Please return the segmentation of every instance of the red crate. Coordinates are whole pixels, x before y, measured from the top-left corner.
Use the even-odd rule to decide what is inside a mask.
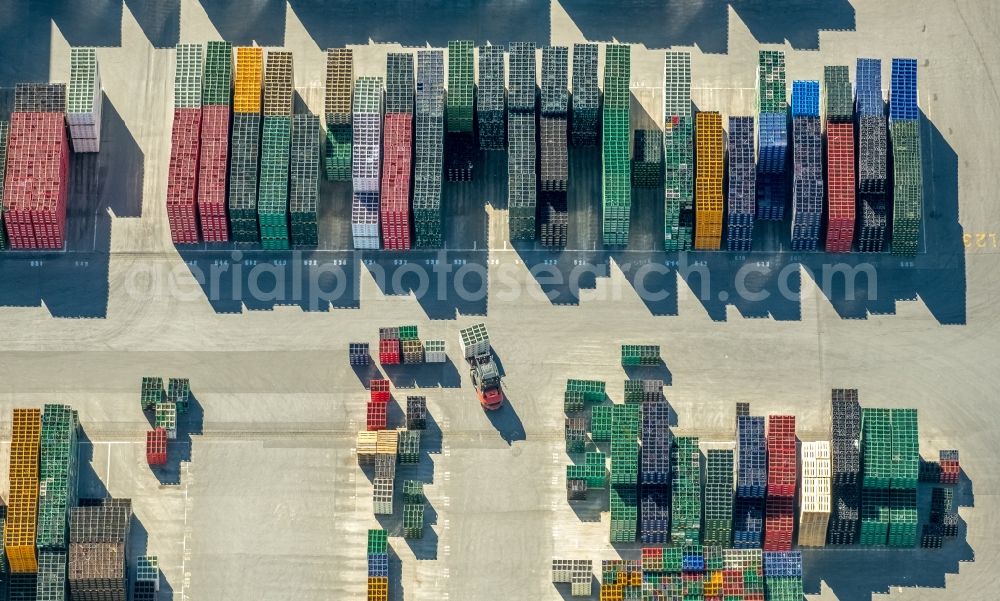
[[[384,119],[382,180],[380,194],[380,218],[384,248],[390,250],[407,250],[411,248],[410,225],[410,202],[413,152],[412,148],[413,118],[411,114],[389,113]]]
[[[401,348],[399,339],[382,339],[379,343],[379,361],[384,365],[393,365],[401,363]]]
[[[197,188],[201,235],[206,242],[228,242],[228,223],[226,219],[226,182],[228,170],[229,131],[230,113],[229,107],[224,105],[203,106],[200,136],[200,154],[198,168],[199,172]],[[221,219],[208,219],[215,216]]]
[[[375,403],[388,403],[390,400],[390,384],[388,379],[371,379],[369,383],[370,397],[370,402]]]
[[[791,550],[791,542],[794,525],[794,516],[793,499],[789,497],[780,497],[768,496],[766,500],[766,508],[764,530],[764,550],[773,551],[786,551]]]
[[[384,430],[387,426],[387,403],[367,403],[367,409],[366,426],[368,431]]]
[[[744,593],[743,601],[765,601],[765,597],[763,593]]]
[[[743,575],[742,570],[723,570],[723,596],[727,595],[738,596],[743,595],[744,590]]]
[[[827,127],[827,189],[828,193],[827,234],[825,247],[827,252],[850,252],[853,240],[856,215],[855,186],[855,164],[854,127],[852,123],[829,123]]]
[[[28,249],[61,249],[64,241],[68,183],[69,151],[63,115],[59,113],[19,113],[12,113],[8,139],[6,173],[4,188],[5,227],[11,248]]]
[[[175,109],[171,135],[171,152],[168,170],[166,199],[168,219],[172,241],[176,244],[198,242],[198,217],[197,212],[198,170],[200,150],[200,135],[202,119],[202,109]]]
[[[948,460],[940,460],[939,484],[957,484],[959,479],[960,471],[960,465],[958,461]]]
[[[162,428],[158,428],[146,432],[146,451],[147,461],[149,465],[165,465],[167,458],[167,438],[166,431]]]

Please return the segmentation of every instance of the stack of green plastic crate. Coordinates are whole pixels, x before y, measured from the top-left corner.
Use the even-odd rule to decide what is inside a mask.
[[[288,249],[290,244],[288,226],[288,201],[289,169],[292,117],[292,91],[294,84],[291,52],[267,52],[264,77],[264,109],[258,211],[262,246],[266,249]]]
[[[677,437],[672,452],[671,463],[672,469],[671,538],[676,543],[696,543],[700,541],[702,508],[700,458],[699,441],[698,437]]]
[[[893,174],[893,208],[891,253],[895,255],[906,256],[914,256],[917,251],[923,203],[923,181],[919,126],[919,120],[893,120],[890,124],[890,139],[892,148]]]
[[[190,384],[188,378],[169,378],[167,386],[167,400],[174,402],[177,408],[177,412],[182,414],[187,412],[190,400]]]
[[[206,55],[202,91],[201,104],[207,106],[230,106],[232,87],[232,46],[230,42],[220,41],[208,41],[206,47]]]
[[[610,493],[611,532],[610,537],[612,543],[619,542],[632,542],[636,540],[638,510],[636,490],[634,486],[612,486]]]
[[[68,550],[68,513],[70,508],[76,505],[77,473],[77,456],[76,449],[78,422],[77,412],[65,405],[46,404],[42,412],[36,542],[39,550]]]
[[[860,545],[886,545],[890,520],[890,501],[889,497],[892,468],[892,452],[891,415],[889,409],[875,408],[862,408],[862,479]]]
[[[382,529],[368,529],[367,546],[367,555],[386,554],[387,552],[387,532]]]
[[[732,542],[733,491],[733,473],[734,463],[733,450],[713,449],[707,452],[705,494],[704,498],[705,526],[704,540],[706,544],[724,547],[729,547]]]
[[[143,377],[141,385],[141,406],[143,411],[154,410],[156,403],[164,401],[164,390],[162,378],[156,377]]]
[[[398,452],[400,464],[415,464],[419,462],[419,458],[421,437],[421,430],[398,430]]]
[[[604,87],[604,100],[602,130],[602,165],[603,169],[602,186],[602,238],[605,245],[622,246],[628,244],[631,204],[630,155],[629,149],[630,135],[630,45],[608,44],[605,48]]]
[[[404,538],[411,539],[418,539],[422,538],[424,521],[425,499],[423,491],[423,483],[418,481],[408,480],[404,482],[403,491],[403,528]]]
[[[787,109],[786,84],[784,53],[780,51],[759,51],[759,68],[757,107],[759,113],[785,113]]]
[[[605,382],[593,380],[568,379],[564,395],[564,408],[567,413],[584,410],[585,402],[600,402],[604,400],[605,396]]]
[[[447,132],[473,132],[473,42],[468,40],[448,42],[447,128]]]
[[[325,99],[324,104],[326,127],[325,162],[326,179],[338,181],[349,181],[351,177],[352,146],[351,101],[353,86],[353,50],[346,48],[332,48],[327,50]]]
[[[585,461],[583,465],[568,465],[566,471],[567,480],[582,480],[586,482],[588,488],[602,489],[607,486],[606,457],[603,452],[591,451],[585,454]]]
[[[591,413],[591,439],[595,442],[606,442],[611,440],[613,407],[610,405],[600,405],[592,407]]]
[[[824,85],[826,96],[826,119],[831,122],[847,122],[853,120],[854,110],[854,102],[853,91],[849,76],[849,66],[824,66]]]
[[[653,366],[661,362],[660,353],[660,347],[657,345],[621,345],[621,363],[623,367],[646,366]]]
[[[318,244],[318,217],[319,179],[320,121],[318,116],[310,114],[298,114],[293,117],[290,162],[290,196],[289,205],[291,220],[291,244],[302,246],[314,246]]]
[[[767,597],[768,601],[802,601],[804,598],[804,590],[802,576],[767,576],[765,581]]]
[[[895,547],[914,547],[918,539],[918,520],[916,503],[917,487],[920,460],[919,453],[917,409],[912,409],[890,409],[892,452],[889,506],[890,520],[888,538],[888,545]]]
[[[5,249],[7,245],[6,240],[6,234],[3,215],[4,197],[4,186],[6,166],[7,142],[9,131],[9,123],[6,121],[0,121],[0,250]]]
[[[535,240],[536,234],[537,199],[538,183],[537,160],[538,132],[536,126],[536,48],[533,42],[512,42],[509,47],[508,139],[508,224],[510,239],[522,241]]]
[[[664,220],[664,248],[668,251],[682,251],[691,249],[693,239],[694,187],[693,119],[691,105],[691,58],[689,52],[667,52],[665,56],[664,87],[664,132],[663,136],[665,173]]]

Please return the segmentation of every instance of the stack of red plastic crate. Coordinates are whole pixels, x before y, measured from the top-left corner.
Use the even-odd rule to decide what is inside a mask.
[[[388,328],[380,328],[379,337],[379,362],[385,365],[395,365],[401,363],[401,345],[398,326]]]
[[[174,110],[174,114],[171,138],[171,153],[168,174],[167,197],[167,210],[172,242],[177,243],[198,243],[198,218],[196,205],[197,193],[200,131],[202,115],[202,108],[180,108]]]
[[[959,457],[959,452],[956,450],[941,450],[939,454],[940,473],[939,480],[941,484],[957,484],[959,479],[960,470]]]
[[[850,252],[852,248],[856,214],[855,196],[854,137],[854,127],[852,123],[827,123],[828,224],[825,248],[827,252]]]
[[[411,248],[410,225],[410,209],[413,115],[405,113],[391,113],[384,116],[383,166],[381,196],[381,223],[384,248],[392,250],[407,250]]]
[[[366,422],[368,431],[384,430],[387,426],[387,411],[390,398],[389,385],[389,381],[384,379],[371,379],[369,383],[370,399],[367,405],[367,413]]]
[[[207,242],[223,242],[229,239],[227,222],[226,185],[229,136],[230,108],[226,105],[208,105],[201,108],[202,116],[200,139],[200,155],[198,189],[198,209],[202,238]]]
[[[165,465],[167,458],[167,437],[166,432],[162,427],[147,431],[146,440],[146,449],[147,463],[152,466],[155,465]]]
[[[797,477],[796,454],[795,416],[773,415],[768,417],[767,446],[768,479],[766,493],[764,549],[770,551],[791,551],[791,542],[794,523],[794,497]]]
[[[50,86],[37,86],[23,87],[19,86],[11,119],[8,142],[6,175],[3,199],[5,215],[4,222],[11,249],[61,249],[65,238],[69,151],[63,113],[22,110],[36,104],[39,109],[48,110],[46,102],[33,100],[23,96],[45,92],[39,90]]]

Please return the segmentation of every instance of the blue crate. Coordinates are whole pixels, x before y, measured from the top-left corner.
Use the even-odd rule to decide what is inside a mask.
[[[368,554],[368,577],[388,577],[388,554]]]
[[[727,230],[727,250],[731,252],[750,252],[752,244],[752,227],[733,225],[731,223]]]
[[[783,221],[787,197],[786,190],[787,182],[786,173],[772,174],[758,173],[757,178],[756,216],[757,220]]]
[[[792,88],[792,117],[800,116],[819,117],[820,89],[820,85],[818,80],[794,80]]]
[[[705,569],[705,563],[703,553],[694,553],[684,552],[682,555],[682,572],[703,572]]]
[[[761,533],[757,532],[742,532],[738,531],[734,533],[733,548],[740,549],[749,549],[760,548],[762,544]]]
[[[802,577],[802,556],[800,551],[787,551],[785,552],[763,551],[764,575],[768,577]]]
[[[759,173],[784,173],[788,144],[788,138],[787,115],[783,113],[761,113],[759,119],[757,169]]]
[[[661,544],[669,541],[670,531],[669,523],[670,513],[670,497],[665,486],[655,486],[643,485],[641,490],[640,509],[640,541],[646,544]]]
[[[891,76],[890,103],[890,120],[918,120],[919,114],[917,92],[917,64],[916,59],[906,58],[896,58],[892,59]]]
[[[881,60],[860,58],[857,60],[856,87],[856,110],[859,115],[884,115],[884,108],[881,80]]]
[[[760,416],[738,416],[737,424],[737,496],[748,498],[763,498],[767,481],[766,470],[766,440],[764,434],[764,418]]]

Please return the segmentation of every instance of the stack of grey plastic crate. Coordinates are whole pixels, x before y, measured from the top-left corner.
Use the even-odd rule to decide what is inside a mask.
[[[508,99],[508,146],[509,150],[508,173],[508,211],[510,240],[534,240],[537,202],[536,139],[536,50],[534,42],[512,42],[510,46],[510,81]]]
[[[831,461],[832,465],[831,492],[831,512],[827,535],[829,543],[833,545],[852,545],[857,543],[860,514],[860,483],[861,459],[860,455],[861,413],[857,389],[833,389],[831,396],[832,408],[831,431]]]
[[[551,247],[564,247],[567,243],[568,217],[567,196],[568,174],[568,47],[545,47],[542,54],[542,80],[540,130],[541,202],[539,213],[541,244]]]
[[[318,244],[318,213],[321,127],[319,116],[310,114],[298,114],[293,116],[290,161],[290,193],[291,241],[293,245],[306,246],[314,246]]]
[[[791,248],[795,251],[814,251],[818,248],[824,201],[822,138],[819,107],[820,87],[818,80],[797,80],[793,82],[792,104],[793,162],[794,167],[793,186]]]
[[[887,222],[887,124],[882,93],[880,59],[858,58],[856,69],[856,94],[858,189],[858,247],[861,252],[883,252]]]
[[[727,201],[727,247],[728,251],[750,252],[752,243],[752,233],[755,214],[756,173],[754,147],[754,116],[730,116],[729,121],[728,145],[729,179]]]
[[[132,513],[131,501],[127,499],[105,499],[98,504],[72,508],[70,516],[70,546],[68,568],[69,590],[74,601],[127,601],[127,565],[129,533]]]
[[[381,115],[383,82],[381,77],[359,77],[355,83],[352,109],[353,135],[352,178],[353,183],[352,230],[355,249],[380,249],[379,224],[380,209],[379,202],[379,186],[382,119]]]
[[[69,94],[66,112],[66,116],[74,152],[79,153],[99,152],[102,98],[100,77],[95,48],[71,48],[71,64]]]
[[[476,91],[476,112],[478,123],[478,133],[480,150],[501,150],[505,148],[505,63],[503,46],[490,46],[479,47],[479,58],[478,85]]]
[[[552,582],[556,584],[565,583],[571,584],[570,591],[571,596],[590,596],[592,592],[593,570],[592,560],[568,560],[552,559]]]
[[[598,88],[598,49],[596,44],[585,43],[573,45],[572,106],[571,141],[574,146],[597,146],[600,107],[600,94]]]
[[[426,50],[417,52],[416,122],[413,199],[414,243],[415,248],[441,248],[443,238],[442,233],[441,198],[443,161],[444,109],[444,67],[443,52],[434,50]]]

